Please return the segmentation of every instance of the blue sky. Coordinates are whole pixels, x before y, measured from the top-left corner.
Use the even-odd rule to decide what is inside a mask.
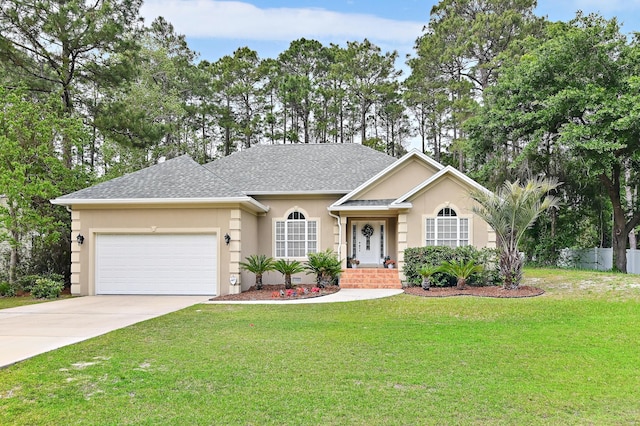
[[[214,61],[225,55],[231,55],[237,48],[245,46],[257,51],[261,58],[275,57],[289,46],[290,42],[303,37],[317,40],[326,45],[330,43],[345,45],[347,41],[361,41],[366,38],[386,51],[397,50],[401,58],[413,53],[413,44],[429,20],[429,13],[436,0],[252,0],[230,1],[206,0],[145,0],[141,12],[148,24],[158,16],[163,16],[174,25],[177,32],[186,36],[191,48],[200,53],[200,59]],[[608,18],[617,17],[626,33],[640,31],[640,0],[538,0],[537,14],[553,21],[572,19],[578,9],[586,13],[595,12]]]

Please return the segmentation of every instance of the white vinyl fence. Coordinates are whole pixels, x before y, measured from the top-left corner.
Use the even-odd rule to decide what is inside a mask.
[[[572,249],[566,248],[561,250],[558,266],[567,267],[572,267],[582,269],[609,270],[613,269],[613,248]],[[640,250],[627,250],[627,273],[640,274]]]

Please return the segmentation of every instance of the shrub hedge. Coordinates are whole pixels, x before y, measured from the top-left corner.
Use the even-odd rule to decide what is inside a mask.
[[[37,299],[53,299],[59,297],[64,287],[64,283],[62,281],[58,281],[48,278],[41,278],[36,281],[36,284],[32,287],[31,292],[31,296]]]
[[[467,283],[472,286],[500,285],[501,281],[498,269],[498,254],[496,249],[478,249],[472,246],[457,247],[430,246],[428,247],[407,248],[404,253],[404,272],[407,286],[421,286],[422,278],[417,271],[424,264],[438,266],[447,261],[471,261],[482,266],[484,271],[473,275]],[[456,278],[442,272],[437,272],[432,275],[430,280],[432,286],[456,286]]]
[[[7,282],[2,281],[1,283],[0,281],[0,297],[12,297],[16,295],[16,291],[14,286]]]
[[[19,289],[27,292],[31,292],[37,281],[42,278],[46,278],[50,279],[54,281],[58,281],[63,282],[65,277],[59,274],[52,273],[50,274],[42,275],[38,275],[34,274],[24,275],[18,278],[17,283]]]

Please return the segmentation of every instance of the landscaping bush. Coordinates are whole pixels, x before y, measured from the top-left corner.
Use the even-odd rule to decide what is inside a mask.
[[[18,278],[17,281],[18,287],[22,290],[28,292],[30,292],[35,285],[37,280],[44,277],[37,275],[33,275],[29,274],[31,275],[25,275]]]
[[[27,292],[31,292],[33,288],[38,280],[43,278],[50,279],[57,282],[64,282],[64,277],[60,274],[53,273],[40,275],[35,274],[23,275],[17,279],[17,287],[21,290]]]
[[[472,286],[501,285],[498,267],[498,252],[494,249],[477,249],[472,246],[467,246],[454,248],[439,246],[429,246],[430,247],[407,248],[404,253],[404,267],[403,271],[406,278],[406,285],[411,286],[418,286],[422,284],[422,277],[418,270],[424,265],[439,266],[448,261],[471,262],[482,266],[483,271],[473,275],[467,283]],[[454,286],[458,283],[456,278],[443,272],[436,272],[430,276],[430,285],[435,286]]]
[[[305,265],[308,274],[316,274],[316,282],[320,288],[330,285],[337,281],[342,269],[341,262],[336,253],[332,249],[328,249],[325,251],[308,254],[308,260]]]
[[[16,295],[16,290],[14,286],[7,282],[0,282],[0,296],[3,297],[12,297]]]
[[[48,278],[41,278],[36,281],[34,286],[32,287],[31,292],[32,297],[39,299],[53,299],[59,297],[64,287],[63,281],[58,281]]]

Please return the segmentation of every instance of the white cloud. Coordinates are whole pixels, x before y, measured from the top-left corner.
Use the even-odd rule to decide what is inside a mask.
[[[289,41],[303,37],[341,42],[347,40],[360,40],[367,38],[373,41],[410,44],[421,34],[424,23],[392,20],[365,14],[353,14],[336,12],[318,8],[268,8],[262,9],[248,3],[237,1],[192,0],[146,0],[141,9],[141,13],[148,24],[158,16],[162,16],[174,25],[176,31],[189,37],[208,38],[245,39],[268,41]]]

